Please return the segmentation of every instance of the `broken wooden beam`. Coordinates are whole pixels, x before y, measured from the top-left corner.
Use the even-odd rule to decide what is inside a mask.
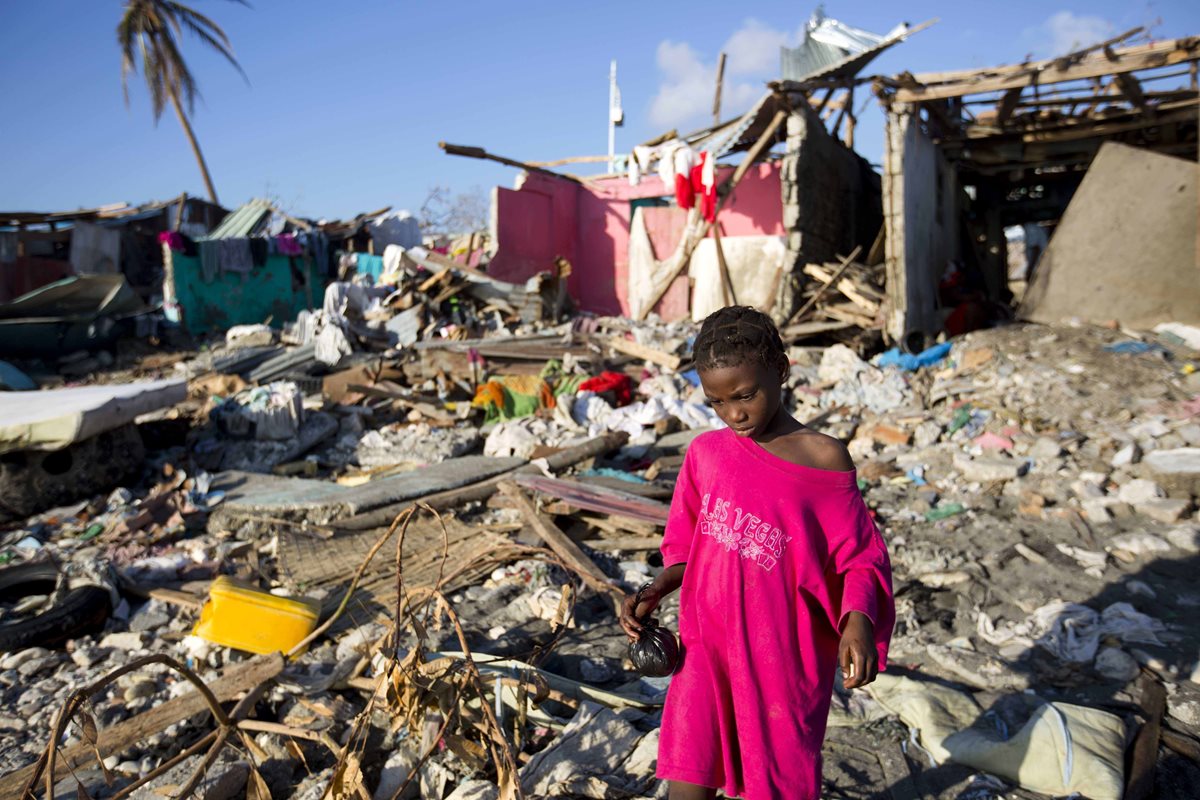
[[[662,537],[638,537],[630,536],[628,537],[587,539],[584,543],[596,550],[615,550],[631,552],[650,551],[658,551],[662,544]]]
[[[1124,800],[1145,800],[1151,796],[1154,788],[1154,779],[1158,758],[1162,722],[1166,707],[1166,692],[1160,681],[1149,671],[1143,670],[1138,682],[1140,693],[1139,703],[1146,720],[1136,734],[1131,750],[1129,771],[1127,777]]]
[[[897,88],[894,101],[905,103],[917,103],[966,95],[1001,91],[1035,84],[1042,86],[1071,81],[1129,73],[1141,70],[1172,65],[1200,58],[1200,39],[1182,38],[1159,41],[1112,51],[1112,60],[1104,54],[1096,54],[1065,64],[1056,59],[1022,65],[1016,70],[1005,73],[1003,68],[983,69],[957,76],[951,82],[935,83],[939,76],[916,75],[917,86]]]
[[[673,370],[677,369],[682,362],[682,357],[618,336],[607,339],[607,344],[614,350]]]
[[[577,178],[548,170],[530,163],[520,161],[489,153],[483,148],[471,146],[456,145],[441,141],[438,146],[447,154],[493,161],[509,166],[515,167],[529,171],[551,176],[576,183],[581,183]]]
[[[581,550],[577,544],[560,529],[547,517],[538,511],[529,497],[517,484],[511,481],[502,481],[499,485],[499,489],[516,503],[518,508],[540,538],[569,566],[576,571],[585,583],[600,594],[609,596],[619,603],[623,600],[623,594],[588,556]]]
[[[846,271],[858,256],[862,249],[860,244],[846,257],[842,260],[838,270],[832,277],[830,281],[822,285],[814,296],[807,301],[786,323],[785,327],[793,325],[801,320],[804,314],[812,308],[820,298]]]
[[[513,472],[530,471],[540,472],[535,466],[527,465],[516,470],[504,473],[489,479],[465,486],[390,505],[339,520],[333,526],[340,530],[363,530],[388,526],[398,514],[415,502],[423,502],[438,510],[452,507],[468,502],[486,500],[498,491],[498,485],[500,481],[511,476]],[[573,447],[567,448],[546,458],[548,468],[554,472],[620,448],[629,440],[626,432],[610,432],[594,438]]]

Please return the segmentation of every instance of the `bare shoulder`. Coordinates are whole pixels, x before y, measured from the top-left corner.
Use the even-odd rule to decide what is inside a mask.
[[[816,431],[806,429],[796,434],[804,450],[806,463],[811,466],[820,469],[843,472],[855,469],[853,461],[845,445],[838,439]]]

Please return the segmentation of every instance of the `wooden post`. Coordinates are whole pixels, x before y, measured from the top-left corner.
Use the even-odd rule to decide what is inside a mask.
[[[720,54],[717,71],[715,93],[712,114],[713,112],[713,127],[720,125],[720,114],[723,85],[723,78],[726,62],[726,53],[723,52]]]
[[[187,192],[182,192],[178,201],[179,205],[174,224],[173,230],[177,232],[181,230],[188,197]]]
[[[736,294],[731,279],[720,238],[720,224],[713,224],[713,234],[714,242],[723,289],[723,293],[724,299],[727,305],[738,305]]]

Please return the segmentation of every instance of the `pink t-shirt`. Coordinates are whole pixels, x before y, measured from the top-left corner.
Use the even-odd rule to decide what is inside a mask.
[[[669,689],[664,710],[657,771],[659,778],[721,788],[729,795],[755,800],[820,797],[821,749],[831,697],[841,625],[848,611],[861,611],[872,619],[882,669],[895,618],[888,552],[857,487],[855,471],[837,472],[797,465],[769,453],[757,443],[725,429],[701,435],[690,445],[680,472],[661,549],[665,566],[686,562],[680,598],[680,637],[684,657]]]

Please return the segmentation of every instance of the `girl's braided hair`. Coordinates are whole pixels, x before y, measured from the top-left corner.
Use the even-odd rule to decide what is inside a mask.
[[[746,306],[730,306],[715,311],[705,319],[693,346],[693,358],[697,369],[738,366],[748,363],[759,364],[769,369],[781,368],[788,363],[785,349],[777,328],[769,316],[754,308]]]

